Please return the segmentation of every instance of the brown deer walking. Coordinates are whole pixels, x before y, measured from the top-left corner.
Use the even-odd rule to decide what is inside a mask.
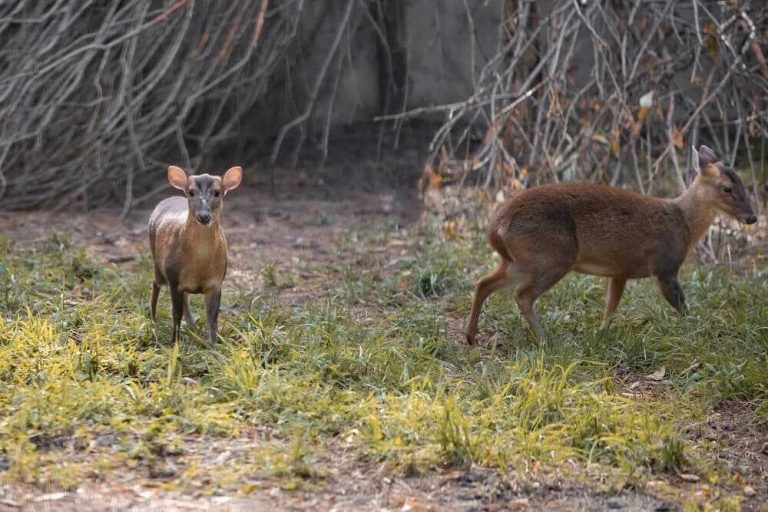
[[[160,287],[168,284],[172,301],[173,324],[172,343],[179,341],[182,313],[188,324],[192,323],[187,294],[205,294],[205,308],[209,331],[209,340],[213,344],[216,340],[222,283],[227,269],[227,242],[221,227],[221,211],[225,194],[239,185],[242,178],[242,167],[232,167],[222,177],[205,174],[199,175],[188,175],[180,167],[170,166],[167,173],[168,179],[172,186],[185,192],[186,197],[173,197],[165,199],[156,206],[149,220],[149,238],[154,267],[154,273],[150,309],[152,319],[156,319],[156,308]]]
[[[693,147],[692,165],[697,174],[692,184],[677,198],[667,199],[648,197],[626,190],[586,183],[550,184],[532,188],[506,201],[493,213],[489,227],[489,241],[502,258],[496,270],[481,278],[477,284],[466,333],[467,342],[474,345],[482,304],[490,294],[508,286],[516,286],[515,297],[521,313],[539,338],[543,337],[543,331],[534,308],[534,301],[571,271],[609,278],[602,326],[607,326],[618,304],[628,279],[656,277],[663,297],[681,314],[686,310],[684,294],[678,281],[678,271],[689,252],[708,229],[719,212],[724,212],[749,225],[757,221],[742,181],[734,171],[721,162],[706,145],[698,151]]]

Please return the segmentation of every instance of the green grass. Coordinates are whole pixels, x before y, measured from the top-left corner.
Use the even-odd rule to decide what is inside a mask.
[[[314,457],[333,443],[343,443],[361,459],[384,462],[397,472],[416,474],[446,467],[490,466],[503,473],[574,461],[583,466],[594,464],[628,478],[721,470],[712,462],[695,455],[680,426],[726,401],[748,402],[759,420],[768,423],[768,273],[739,276],[720,269],[686,269],[682,283],[692,310],[687,318],[676,318],[649,280],[630,283],[612,328],[598,331],[603,294],[600,280],[570,275],[537,305],[550,335],[547,342],[537,347],[522,324],[510,293],[498,293],[486,303],[480,326],[485,347],[470,349],[462,341],[472,285],[482,269],[491,269],[495,259],[482,239],[419,243],[412,257],[394,263],[351,242],[339,249],[357,252],[349,263],[327,269],[328,294],[296,309],[280,303],[275,266],[263,267],[269,293],[224,294],[220,333],[225,342],[209,348],[200,320],[195,328],[184,330],[181,345],[171,346],[167,293],[161,295],[161,312],[156,326],[148,318],[150,263],[145,257],[130,268],[98,265],[60,234],[30,248],[1,240],[0,297],[0,459],[7,467],[3,479],[69,488],[86,474],[77,467],[66,472],[57,458],[57,439],[75,439],[85,444],[105,433],[118,434],[123,459],[107,461],[94,454],[92,464],[155,465],[183,433],[226,438],[251,425],[269,426],[282,441],[264,446],[247,469],[287,479],[285,485],[323,477]],[[664,366],[667,378],[643,399],[625,396],[623,386]],[[239,470],[233,467],[229,480],[220,474],[212,486],[233,486]]]

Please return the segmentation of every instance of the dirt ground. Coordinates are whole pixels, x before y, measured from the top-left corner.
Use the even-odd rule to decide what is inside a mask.
[[[519,481],[513,474],[503,479],[495,471],[479,468],[413,477],[396,476],[382,464],[362,463],[339,447],[332,460],[323,461],[329,472],[317,489],[283,490],[279,481],[265,478],[253,483],[255,491],[248,495],[201,496],[164,489],[162,475],[148,476],[138,470],[99,476],[74,492],[44,492],[28,486],[4,486],[0,488],[0,511],[95,510],[229,510],[355,510],[444,511],[519,510],[678,510],[672,498],[691,484],[682,481],[645,483],[641,489],[628,484],[620,493],[604,493],[605,475],[542,474],[534,481]],[[421,203],[413,189],[339,193],[303,182],[284,184],[277,193],[270,192],[265,180],[254,181],[227,196],[223,220],[230,245],[231,261],[227,287],[262,287],[266,264],[292,277],[280,290],[280,300],[298,305],[323,293],[322,268],[355,255],[339,249],[340,243],[350,232],[381,220],[403,227],[403,236],[383,248],[392,258],[407,257],[415,250],[407,237],[407,230],[420,220]],[[40,212],[0,213],[0,233],[28,244],[46,239],[54,229],[67,233],[94,257],[120,265],[134,260],[147,251],[147,222],[152,204],[146,204],[121,222],[118,211],[101,209],[82,214],[67,212]],[[723,446],[717,457],[742,475],[758,496],[768,497],[768,438],[763,430],[738,421],[738,410],[715,413],[706,428],[690,432],[690,436],[709,436]],[[179,458],[225,464],[247,456],[247,452],[273,433],[253,428],[236,439],[209,440],[192,437],[184,439],[185,452]],[[746,509],[760,510],[759,500],[744,503]]]

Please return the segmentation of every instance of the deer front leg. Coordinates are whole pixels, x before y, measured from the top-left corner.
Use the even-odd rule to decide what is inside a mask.
[[[612,278],[609,278],[606,290],[606,303],[601,328],[607,328],[610,324],[611,318],[617,307],[623,293],[627,279],[625,278],[616,277]]]
[[[217,338],[218,316],[220,305],[221,291],[219,287],[206,292],[205,297],[205,308],[209,331],[209,342],[215,345]]]
[[[661,275],[657,276],[658,284],[661,291],[664,297],[677,311],[680,315],[684,315],[687,311],[687,307],[685,301],[685,297],[681,287],[676,275]]]
[[[170,289],[171,293],[173,322],[172,343],[176,343],[180,341],[180,326],[183,313],[183,292],[175,286],[171,286]]]

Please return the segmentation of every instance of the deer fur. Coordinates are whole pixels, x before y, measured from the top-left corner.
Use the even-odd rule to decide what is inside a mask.
[[[497,269],[482,278],[477,284],[466,333],[467,342],[474,345],[481,306],[489,295],[507,286],[515,286],[515,298],[521,312],[540,339],[544,334],[534,307],[535,300],[571,271],[609,278],[602,326],[608,325],[621,297],[627,280],[650,277],[656,278],[663,296],[680,314],[686,310],[685,298],[677,276],[682,263],[719,213],[726,213],[747,224],[757,222],[744,186],[736,173],[719,161],[711,149],[703,145],[698,152],[694,147],[692,165],[697,177],[681,195],[673,199],[654,198],[626,190],[588,183],[565,183],[544,185],[529,189],[500,205],[492,216],[488,230],[489,241],[501,258]]]

